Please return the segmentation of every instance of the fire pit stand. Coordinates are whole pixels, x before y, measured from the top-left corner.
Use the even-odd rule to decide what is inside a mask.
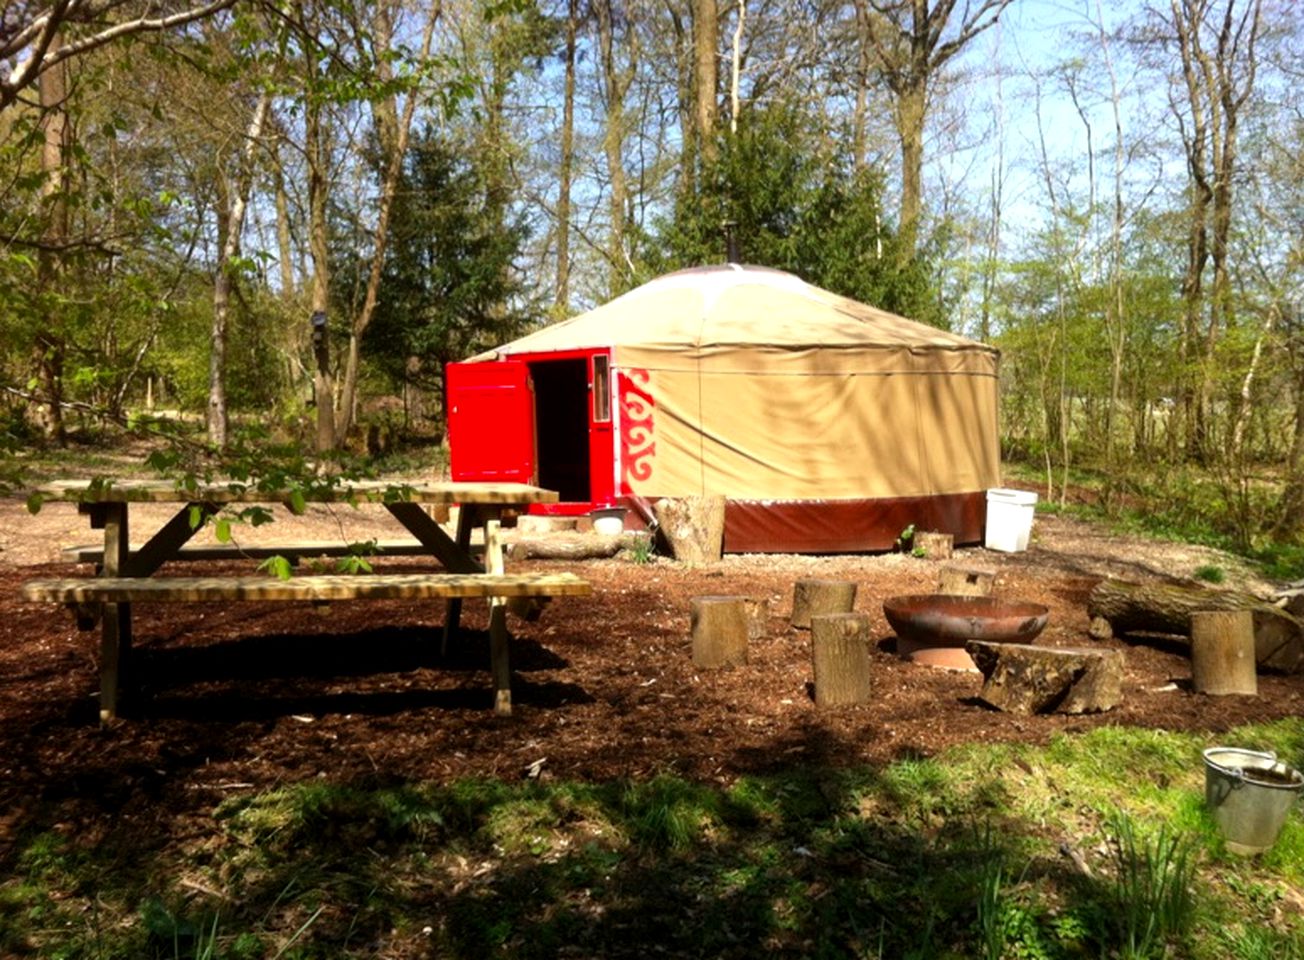
[[[883,603],[884,614],[897,635],[897,653],[904,658],[930,666],[976,671],[976,666],[964,647],[968,640],[1029,644],[1045,627],[1049,612],[1047,607],[1036,604],[989,597],[939,594],[894,596]]]

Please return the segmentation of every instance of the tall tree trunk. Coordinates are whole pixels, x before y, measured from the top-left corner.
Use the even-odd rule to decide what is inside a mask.
[[[610,270],[610,285],[612,294],[624,289],[628,258],[625,248],[626,225],[629,214],[629,190],[624,164],[625,127],[626,123],[625,98],[633,75],[636,54],[632,41],[635,32],[629,27],[631,42],[629,65],[623,70],[616,65],[612,0],[596,0],[595,7],[606,108],[603,143],[609,181],[609,213],[611,222],[607,253]]]
[[[1101,0],[1096,0],[1097,29],[1110,86],[1110,100],[1114,130],[1113,216],[1111,225],[1109,271],[1109,299],[1105,312],[1110,354],[1110,392],[1104,420],[1106,472],[1106,506],[1111,506],[1117,467],[1116,422],[1121,401],[1123,366],[1126,354],[1127,332],[1123,285],[1122,238],[1124,222],[1123,192],[1124,164],[1124,138],[1120,107],[1121,95],[1109,37],[1104,20]]]
[[[1261,0],[1250,0],[1238,15],[1235,0],[1226,1],[1214,51],[1206,48],[1202,31],[1211,24],[1212,9],[1208,5],[1170,0],[1171,23],[1177,42],[1188,117],[1181,117],[1185,150],[1192,197],[1188,230],[1188,258],[1182,289],[1184,303],[1183,358],[1187,380],[1182,389],[1188,455],[1205,462],[1213,452],[1210,434],[1211,403],[1217,343],[1230,318],[1230,282],[1227,259],[1233,210],[1233,182],[1236,170],[1238,116],[1253,88],[1256,70],[1256,48],[1261,22]],[[1207,306],[1203,287],[1204,270],[1212,258],[1214,274]],[[1200,323],[1207,307],[1207,324]]]
[[[276,230],[281,290],[282,298],[287,301],[293,300],[296,290],[296,283],[293,259],[294,255],[289,200],[285,185],[284,172],[278,147],[274,152],[272,159],[273,185],[276,216]]]
[[[963,6],[958,27],[944,40],[956,3],[950,0],[924,0],[907,0],[887,4],[871,3],[871,9],[857,19],[875,53],[884,81],[895,98],[894,118],[900,144],[902,182],[899,225],[902,257],[908,259],[914,255],[918,232],[918,221],[922,206],[922,160],[930,87],[944,65],[978,34],[995,24],[1010,0],[984,0]]]
[[[676,105],[681,138],[681,154],[677,174],[677,191],[680,196],[692,196],[696,193],[698,160],[700,155],[695,115],[695,55],[696,47],[691,25],[686,30],[682,12],[674,2],[667,2],[665,8],[674,38],[676,89]],[[693,15],[691,6],[689,10],[690,20]],[[689,4],[693,0],[683,0]]]
[[[563,100],[563,120],[561,134],[561,151],[559,167],[559,190],[557,207],[556,276],[554,307],[560,317],[567,313],[569,305],[571,199],[572,170],[574,157],[574,113],[578,0],[568,0],[567,11]]]
[[[868,102],[872,53],[868,22],[870,15],[868,0],[855,0],[854,7],[858,33],[857,68],[855,83],[855,96],[852,120],[852,149],[854,170],[862,171],[867,163],[868,137]]]
[[[207,411],[208,440],[215,448],[225,448],[228,434],[228,415],[225,385],[225,367],[229,303],[232,284],[233,262],[239,256],[244,220],[252,185],[255,153],[263,128],[270,102],[270,95],[265,91],[260,95],[246,131],[233,183],[224,202],[223,223],[225,234],[217,265],[213,298],[213,315],[210,338],[209,391]]]
[[[389,222],[407,151],[412,120],[419,97],[417,90],[408,90],[401,115],[393,93],[372,102],[373,117],[385,160],[376,224],[372,236],[372,257],[362,307],[351,324],[344,376],[337,416],[337,443],[346,439],[353,423],[361,358],[361,342],[375,315],[387,247]],[[393,10],[383,3],[376,7],[372,26],[380,79],[386,83],[393,82],[393,67],[388,59],[393,39]],[[440,0],[434,0],[427,17],[417,62],[424,63],[429,57],[435,26],[441,14]]]
[[[67,64],[60,62],[41,74],[38,82],[43,143],[40,161],[44,180],[41,192],[47,217],[38,258],[38,286],[43,319],[33,344],[32,361],[40,399],[32,408],[31,415],[46,438],[61,444],[65,441],[63,409],[62,374],[66,347],[60,310],[55,304],[63,272],[63,249],[69,237],[69,209],[66,197],[67,181],[66,163],[71,145],[71,131],[66,106],[68,91]],[[62,39],[56,34],[50,44],[49,55],[57,54]]]
[[[320,99],[311,95],[306,102],[304,114],[306,155],[308,172],[309,249],[312,265],[310,305],[312,313],[314,356],[314,403],[316,415],[315,449],[320,454],[335,449],[337,435],[334,411],[334,386],[329,349],[329,290],[330,274],[327,205],[329,150],[327,125]]]
[[[715,133],[717,116],[719,31],[717,0],[693,0],[694,94],[695,98],[694,121],[699,154],[704,165],[713,163],[716,156]]]
[[[922,203],[922,171],[924,131],[926,119],[927,90],[923,81],[906,87],[897,96],[895,117],[900,145],[902,185],[899,212],[899,237],[901,253],[907,258],[913,255],[918,241],[918,224]]]
[[[737,0],[737,17],[733,36],[730,81],[730,131],[732,136],[737,134],[740,105],[741,64],[742,42],[745,30],[746,18],[746,0]]]

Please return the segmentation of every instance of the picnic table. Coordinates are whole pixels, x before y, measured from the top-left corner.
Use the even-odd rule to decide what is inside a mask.
[[[589,583],[569,573],[510,575],[504,571],[498,529],[504,513],[558,500],[558,493],[526,484],[418,481],[323,483],[295,489],[275,489],[240,483],[219,482],[185,485],[163,480],[77,480],[52,481],[31,491],[43,501],[74,502],[93,528],[103,530],[103,548],[75,548],[75,558],[97,564],[94,577],[34,580],[23,586],[24,599],[66,603],[77,613],[79,625],[89,628],[98,620],[101,630],[101,720],[118,716],[130,667],[133,602],[226,602],[244,600],[306,600],[316,604],[353,599],[445,599],[445,640],[458,626],[462,599],[480,596],[490,601],[490,657],[497,714],[512,713],[505,599],[511,597],[543,598],[590,593]],[[226,545],[187,551],[187,542],[215,515],[232,504],[285,504],[298,513],[309,503],[380,504],[414,539],[396,544],[394,552],[430,556],[444,569],[441,573],[312,575],[282,579],[269,575],[247,576],[161,577],[154,574],[167,562],[222,557]],[[140,545],[130,542],[132,504],[177,504],[176,513]],[[427,511],[430,506],[459,506],[455,535],[451,537]],[[286,543],[260,546],[259,553],[293,556],[319,551],[311,545]],[[484,557],[472,554],[472,534],[483,529]],[[249,553],[230,545],[231,557]]]

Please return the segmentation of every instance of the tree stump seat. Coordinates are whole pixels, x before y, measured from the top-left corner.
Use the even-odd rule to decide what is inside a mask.
[[[694,666],[705,669],[714,669],[732,666],[746,661],[748,643],[751,627],[746,598],[739,596],[700,596],[692,599],[690,628]]]
[[[942,568],[939,574],[939,582],[937,592],[941,594],[969,596],[988,596],[992,594],[995,578],[995,571],[970,567],[948,566]]]
[[[812,618],[811,624],[815,703],[822,708],[867,702],[870,697],[870,626],[868,615],[855,613],[820,614]]]
[[[858,587],[854,582],[828,579],[804,579],[796,581],[794,588],[791,626],[800,629],[810,629],[813,617],[828,614],[851,613]]]

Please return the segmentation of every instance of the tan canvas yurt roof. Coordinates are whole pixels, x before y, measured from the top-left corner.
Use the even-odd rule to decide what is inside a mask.
[[[835,294],[809,284],[791,274],[765,267],[731,265],[686,269],[657,278],[597,308],[514,341],[474,359],[603,345],[651,351],[689,352],[706,348],[770,346],[785,350],[805,348],[846,349],[927,349],[996,354],[991,347]]]

